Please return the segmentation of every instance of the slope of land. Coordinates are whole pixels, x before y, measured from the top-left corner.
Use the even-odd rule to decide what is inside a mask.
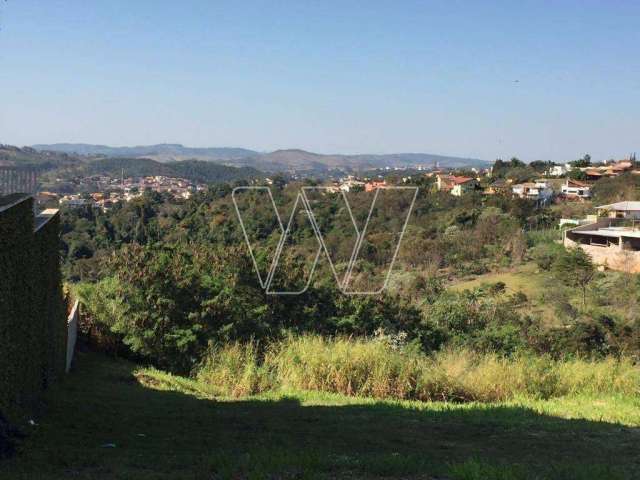
[[[381,401],[309,392],[285,392],[235,400],[210,398],[197,382],[90,353],[79,353],[74,371],[49,392],[47,413],[33,425],[21,425],[29,437],[19,446],[19,455],[2,465],[4,479],[125,479],[189,478],[224,479],[403,478],[451,480],[522,479],[640,479],[640,460],[637,455],[640,421],[638,399],[618,397],[604,398],[571,397],[546,401],[525,400],[498,404],[457,404]]]
[[[76,165],[82,163],[82,159],[75,155],[62,152],[43,151],[39,151],[29,147],[21,148],[9,145],[0,145],[0,166],[27,166],[36,167],[40,169],[50,169],[63,166]]]
[[[487,285],[495,284],[501,282],[505,284],[507,294],[523,293],[529,299],[523,309],[526,313],[541,316],[544,324],[551,327],[559,327],[558,318],[552,306],[544,298],[544,293],[556,283],[551,274],[540,270],[535,263],[531,262],[500,271],[492,272],[454,283],[449,288],[460,293],[465,290],[472,290]]]
[[[539,268],[532,262],[502,271],[493,272],[460,281],[452,284],[450,288],[456,291],[470,290],[480,287],[485,284],[491,284],[499,282],[504,283],[508,293],[522,292],[528,297],[532,298],[538,295],[544,287],[544,280],[550,277],[550,275],[541,273]]]
[[[124,157],[104,158],[100,157],[96,158],[52,151],[40,151],[29,147],[21,148],[5,145],[0,145],[0,166],[11,166],[35,168],[41,173],[50,172],[50,176],[67,178],[99,174],[119,178],[124,171],[125,176],[153,176],[160,175],[184,178],[195,182],[210,183],[240,180],[263,176],[261,172],[251,167],[235,167],[207,161],[195,160],[162,163],[149,158],[130,158]]]
[[[84,169],[85,173],[90,175],[99,174],[107,175],[118,178],[124,170],[124,176],[154,176],[159,175],[184,178],[194,181],[207,183],[240,180],[260,176],[262,172],[250,167],[235,167],[197,160],[190,160],[179,162],[162,163],[146,158],[109,158],[94,160],[85,164]]]

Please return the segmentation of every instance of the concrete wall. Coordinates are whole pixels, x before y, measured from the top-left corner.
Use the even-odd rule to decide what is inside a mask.
[[[604,247],[581,244],[574,241],[565,236],[564,243],[565,247],[569,248],[574,247],[579,247],[589,254],[597,265],[601,265],[613,270],[622,271],[632,273],[640,273],[640,252],[626,250],[622,250],[617,246],[613,245],[608,247]]]
[[[11,200],[0,208],[0,411],[8,417],[37,408],[41,392],[64,371],[65,364],[67,331],[65,319],[66,307],[62,292],[62,282],[60,268],[60,220],[57,211],[51,211],[35,218],[33,214],[33,199],[29,196]]]

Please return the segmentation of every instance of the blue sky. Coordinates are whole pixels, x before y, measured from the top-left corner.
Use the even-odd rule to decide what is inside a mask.
[[[640,3],[636,1],[421,1],[260,1],[66,0],[9,0],[0,4],[0,142],[14,144],[73,142],[131,145],[172,142],[193,146],[239,146],[261,150],[300,148],[321,152],[365,153],[426,152],[492,159],[516,155],[524,159],[570,160],[589,152],[596,159],[625,156],[640,149],[640,131],[637,118],[640,107]]]

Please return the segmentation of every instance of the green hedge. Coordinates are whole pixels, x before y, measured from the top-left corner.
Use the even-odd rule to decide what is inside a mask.
[[[34,409],[42,391],[59,375],[64,372],[66,343],[66,305],[62,291],[59,250],[59,216],[55,215],[37,231],[34,232],[33,199],[26,199],[0,212],[0,411],[10,415]]]

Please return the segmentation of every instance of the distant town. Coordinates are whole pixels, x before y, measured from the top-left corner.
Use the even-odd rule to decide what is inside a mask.
[[[431,180],[431,188],[457,196],[475,193],[486,195],[508,195],[537,202],[542,206],[554,201],[576,201],[591,199],[593,184],[603,178],[615,177],[625,173],[640,175],[634,155],[628,159],[606,161],[599,164],[578,165],[574,162],[561,165],[550,164],[548,168],[535,177],[519,182],[512,179],[494,178],[495,163],[492,168],[447,169],[436,166],[411,168],[386,167],[359,175],[347,175],[327,180],[322,183],[329,192],[339,192],[372,191],[399,184],[413,185],[427,179]],[[39,203],[50,205],[56,204],[72,207],[92,205],[105,211],[122,202],[128,202],[139,197],[146,191],[161,193],[176,199],[189,199],[194,193],[208,189],[206,184],[182,178],[159,175],[151,176],[125,176],[124,170],[120,176],[97,175],[75,178],[73,184],[77,186],[78,192],[61,193],[54,188],[37,192],[36,198]],[[273,184],[275,176],[251,180],[253,184]],[[284,181],[301,180],[300,175],[289,175]],[[56,183],[68,183],[67,179],[55,178]]]
[[[186,179],[162,176],[128,177],[115,178],[103,175],[95,175],[78,179],[78,185],[91,185],[98,191],[91,193],[81,193],[63,194],[47,191],[41,191],[36,194],[36,199],[39,203],[46,204],[57,203],[62,206],[66,206],[71,208],[92,205],[104,211],[108,211],[117,204],[130,201],[141,196],[147,191],[163,193],[177,199],[188,199],[196,192],[206,190],[206,185],[193,182]]]

